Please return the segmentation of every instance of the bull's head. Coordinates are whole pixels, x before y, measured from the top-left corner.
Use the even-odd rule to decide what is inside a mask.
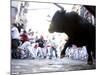
[[[75,32],[78,28],[79,26],[78,27],[79,23],[78,25],[79,19],[79,15],[75,12],[70,12],[66,13],[65,11],[57,11],[54,15],[51,22],[49,29],[49,32],[64,32],[68,34],[71,33]]]
[[[49,29],[49,32],[52,32],[50,33],[55,32],[63,32],[63,25],[65,18],[65,11],[57,11],[54,15],[51,22]]]

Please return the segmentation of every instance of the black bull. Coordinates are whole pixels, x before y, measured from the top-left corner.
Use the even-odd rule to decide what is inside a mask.
[[[76,12],[71,12],[67,13],[64,11],[57,11],[54,15],[51,22],[49,29],[49,32],[65,32],[68,36],[69,38],[64,46],[64,48],[61,53],[61,57],[64,57],[65,55],[65,53],[66,47],[71,46],[73,44],[77,45],[79,47],[86,46],[88,55],[88,64],[93,64],[93,57],[95,58],[96,53],[95,50],[95,26],[94,26],[85,19],[77,14]]]

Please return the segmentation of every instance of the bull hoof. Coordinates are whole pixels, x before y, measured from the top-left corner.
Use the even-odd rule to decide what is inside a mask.
[[[88,61],[87,65],[88,64],[89,65],[93,65],[93,61]]]

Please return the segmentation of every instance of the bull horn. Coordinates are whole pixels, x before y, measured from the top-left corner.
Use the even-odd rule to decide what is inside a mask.
[[[61,6],[56,3],[53,4],[55,5],[61,9],[63,11],[64,11],[64,7]]]

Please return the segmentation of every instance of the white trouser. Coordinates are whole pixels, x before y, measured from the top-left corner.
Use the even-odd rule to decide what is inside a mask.
[[[42,57],[44,56],[43,49],[44,48],[38,47],[37,50],[37,56]]]
[[[50,59],[51,58],[55,56],[56,58],[57,51],[55,49],[54,51],[52,47],[47,47],[47,55]]]
[[[80,53],[81,57],[80,55],[81,59],[87,59],[88,55],[87,52],[86,47],[82,47]]]
[[[47,55],[49,55],[50,57],[51,53],[51,47],[47,47],[47,52],[48,50]]]
[[[34,48],[32,46],[28,46],[27,48],[30,54],[32,55],[30,56],[36,58],[36,56]]]
[[[47,52],[46,48],[42,48],[43,54],[43,56],[47,57],[45,56],[47,56]]]

